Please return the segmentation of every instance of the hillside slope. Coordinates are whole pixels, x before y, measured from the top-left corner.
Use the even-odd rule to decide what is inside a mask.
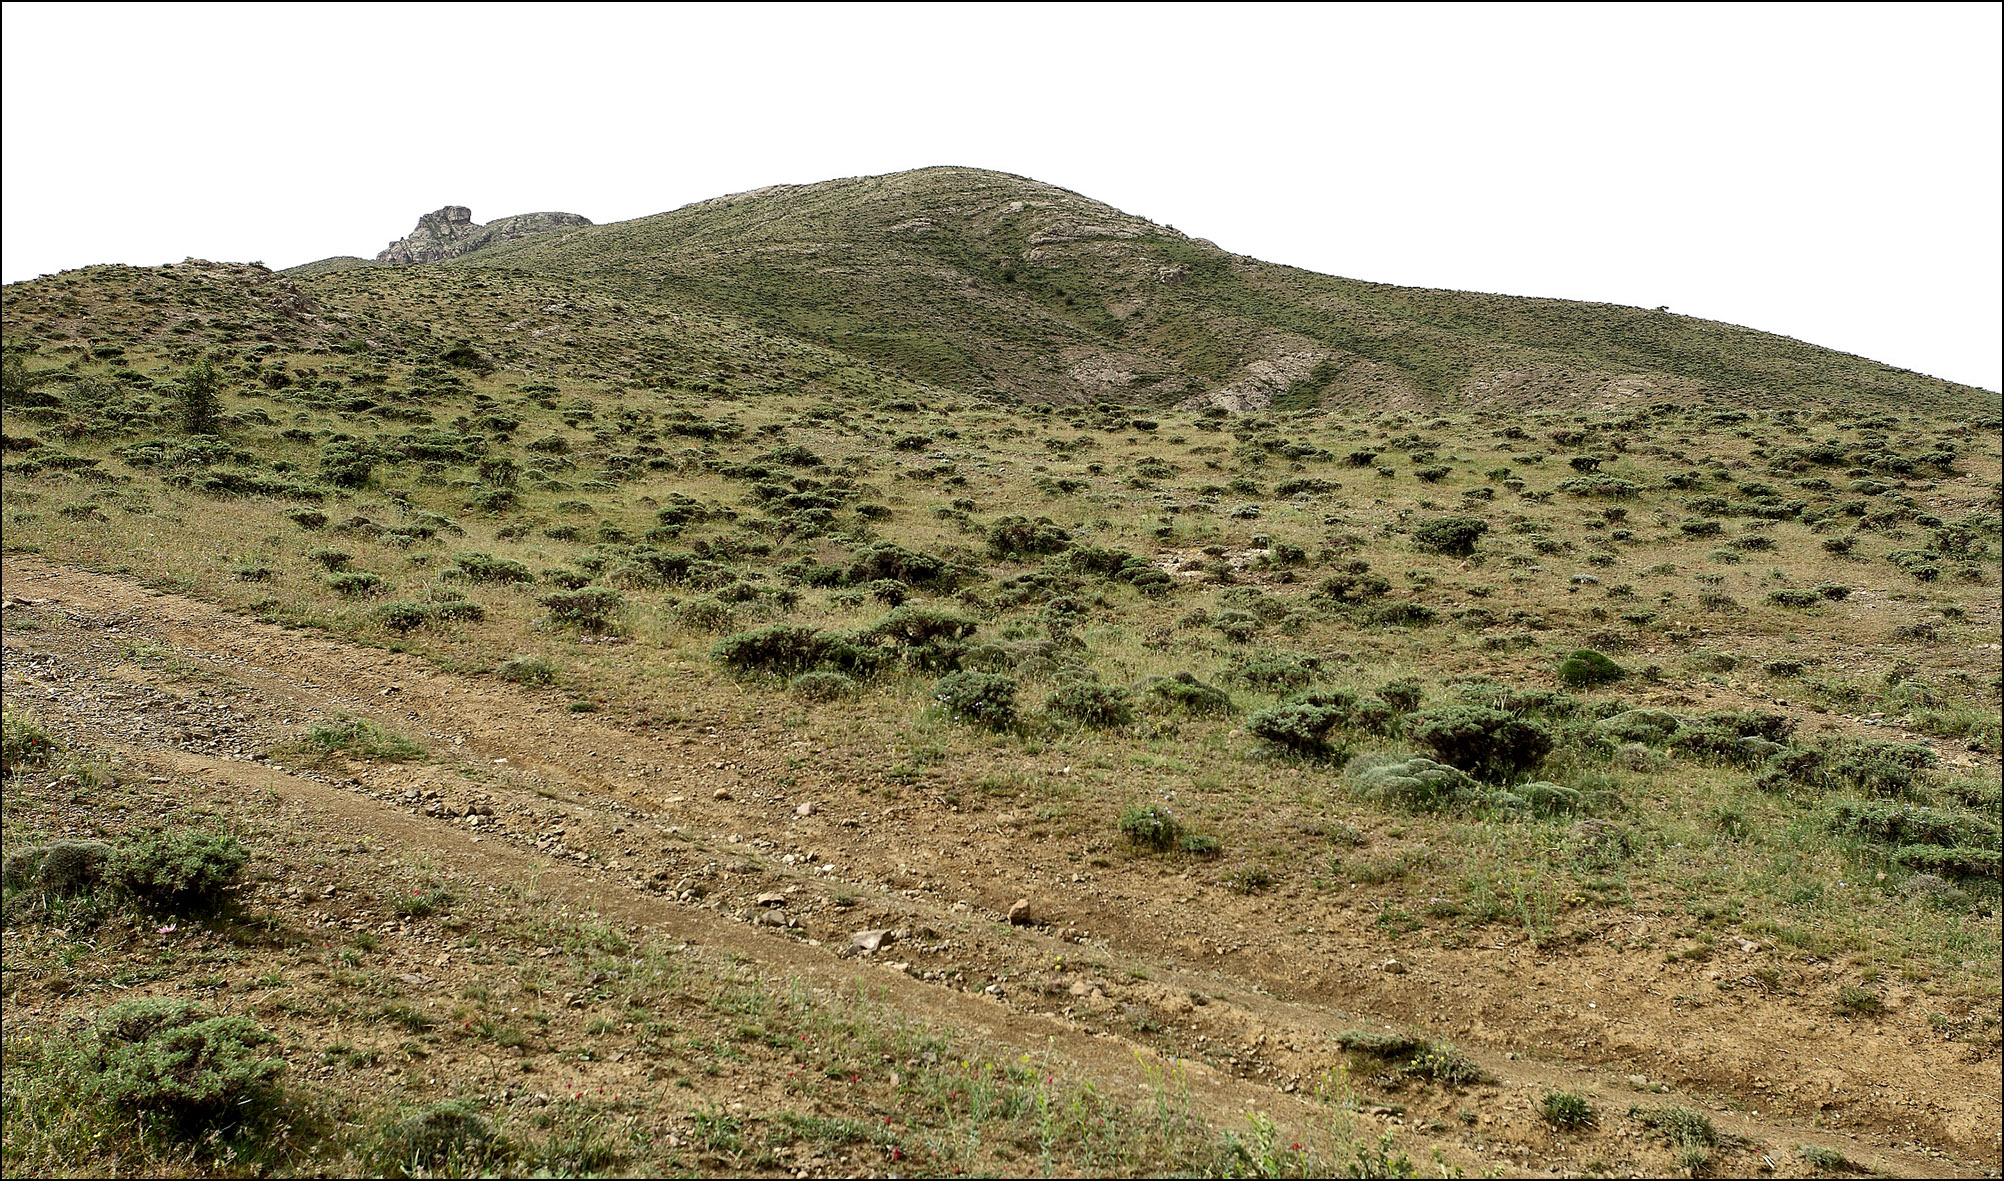
[[[1007,174],[962,168],[929,168],[906,173],[770,188],[705,201],[662,215],[490,247],[458,264],[559,277],[664,308],[705,304],[772,330],[894,367],[917,381],[1022,400],[1092,400],[1288,409],[1321,404],[1554,406],[1711,397],[1789,404],[1875,400],[1995,404],[1997,396],[1778,336],[1705,320],[1614,305],[1396,287],[1333,277],[1245,258],[1057,187]]]

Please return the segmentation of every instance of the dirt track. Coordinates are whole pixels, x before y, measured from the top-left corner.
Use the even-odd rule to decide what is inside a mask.
[[[818,749],[725,703],[681,702],[681,723],[632,731],[611,718],[566,713],[561,697],[440,671],[414,658],[248,621],[203,603],[16,555],[4,560],[4,592],[52,625],[5,635],[8,688],[69,737],[123,747],[135,764],[192,775],[217,790],[268,790],[392,848],[423,849],[492,880],[534,881],[544,893],[829,986],[864,976],[903,1011],[1019,1047],[1053,1050],[1095,1077],[1142,1087],[1154,1062],[1183,1059],[1194,1099],[1214,1111],[1281,1108],[1341,1059],[1332,1036],[1348,1029],[1408,1025],[1454,1040],[1500,1081],[1482,1089],[1491,1118],[1449,1155],[1473,1166],[1539,1161],[1560,1172],[1597,1158],[1649,1169],[1650,1151],[1631,1130],[1557,1139],[1530,1112],[1532,1097],[1548,1085],[1642,1100],[1624,1080],[1635,1074],[1672,1088],[1752,1144],[1725,1169],[1759,1170],[1762,1144],[1779,1172],[1800,1172],[1796,1143],[1838,1143],[1851,1158],[1901,1176],[1999,1167],[1996,1053],[1941,1041],[1908,993],[1878,1022],[1838,1018],[1825,998],[1836,987],[1837,967],[1746,941],[1699,962],[1634,950],[1660,919],[1611,911],[1562,946],[1492,938],[1489,946],[1398,951],[1372,924],[1372,902],[1301,891],[1242,897],[1156,865],[1025,838],[1012,811],[975,812],[907,793],[891,804],[853,789],[881,773],[856,752]],[[371,718],[428,746],[438,762],[378,768],[340,783],[279,770],[267,752],[307,721],[340,713]],[[843,955],[855,929],[894,931],[889,945],[867,957]],[[1032,925],[1010,925],[1006,913],[1015,897],[1028,897]]]

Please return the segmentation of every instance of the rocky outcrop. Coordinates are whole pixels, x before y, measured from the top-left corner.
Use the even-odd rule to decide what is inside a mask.
[[[376,261],[396,265],[444,261],[498,244],[558,229],[593,225],[590,220],[579,215],[560,212],[542,212],[505,217],[483,225],[474,223],[469,207],[450,205],[422,216],[411,234],[392,243],[376,256]]]

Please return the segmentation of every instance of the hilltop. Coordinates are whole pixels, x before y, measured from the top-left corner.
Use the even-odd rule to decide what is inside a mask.
[[[1862,400],[1943,405],[1993,395],[1775,335],[1669,313],[1603,304],[1410,288],[1332,277],[1244,257],[1058,187],[1003,173],[944,167],[746,192],[627,222],[494,244],[462,256],[458,265],[563,282],[650,309],[703,309],[892,369],[917,382],[1013,400],[1294,409],[1328,405],[1608,408],[1666,399],[1786,405]]]

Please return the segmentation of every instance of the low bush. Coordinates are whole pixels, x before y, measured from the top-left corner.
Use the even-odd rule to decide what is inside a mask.
[[[1490,530],[1488,523],[1480,518],[1458,516],[1439,518],[1423,523],[1413,530],[1412,536],[1415,547],[1424,551],[1455,557],[1467,557],[1473,554],[1477,541]]]
[[[1015,721],[1017,683],[1014,678],[1001,674],[964,671],[944,677],[934,686],[933,698],[953,720],[992,729],[1005,728]]]
[[[186,832],[153,835],[120,852],[114,866],[119,891],[142,908],[163,913],[186,914],[211,913],[221,908],[228,900],[248,860],[248,850],[234,838],[222,833]]]
[[[418,745],[365,719],[342,718],[330,723],[313,725],[297,742],[298,749],[309,756],[347,756],[382,762],[402,762],[422,758],[424,751]]]
[[[610,631],[625,600],[617,590],[600,586],[586,586],[577,589],[554,592],[540,598],[537,602],[547,610],[552,621],[562,625],[575,627],[588,632]]]
[[[116,852],[109,843],[93,840],[63,840],[24,848],[9,854],[0,866],[0,911],[8,922],[53,916],[68,903],[96,898],[116,881]]]
[[[472,582],[503,584],[533,582],[534,576],[527,566],[518,561],[480,553],[467,552],[453,555],[455,566],[462,576]]]
[[[1570,654],[1558,667],[1557,676],[1560,682],[1570,687],[1581,688],[1597,687],[1619,681],[1626,677],[1627,671],[1605,655],[1590,649],[1579,649]]]
[[[1658,746],[1666,743],[1682,724],[1682,719],[1667,711],[1643,708],[1625,711],[1594,723],[1593,730],[1618,743],[1639,743],[1651,746]]]
[[[806,672],[821,663],[828,656],[829,642],[825,634],[809,627],[795,624],[774,624],[766,627],[725,637],[712,648],[712,658],[735,672],[790,676]]]
[[[1556,1129],[1575,1129],[1588,1127],[1594,1124],[1596,1118],[1590,1100],[1584,1095],[1574,1092],[1546,1091],[1539,1101],[1539,1114]]]
[[[1485,791],[1474,779],[1457,768],[1416,755],[1364,755],[1353,759],[1345,768],[1344,775],[1359,796],[1375,804],[1397,810],[1419,812],[1439,812],[1473,805],[1484,799]]]
[[[1018,515],[1001,518],[988,528],[987,541],[990,553],[999,558],[1015,558],[1060,553],[1071,545],[1070,533],[1046,517],[1033,519]]]
[[[1144,678],[1135,688],[1137,695],[1159,707],[1195,715],[1219,715],[1233,713],[1237,707],[1229,694],[1216,686],[1203,681],[1188,672],[1179,672],[1173,675]]]
[[[326,585],[337,594],[350,598],[364,597],[375,593],[385,586],[385,581],[380,575],[365,571],[343,571],[326,577]]]
[[[148,997],[116,1004],[97,1016],[87,1054],[95,1095],[126,1114],[156,1116],[181,1135],[200,1135],[268,1113],[279,1090],[284,1061],[262,1052],[277,1040],[246,1017],[217,1015],[190,1002]]]
[[[1407,721],[1407,733],[1418,743],[1434,752],[1441,761],[1481,778],[1499,782],[1535,768],[1553,748],[1553,736],[1541,725],[1491,707],[1458,705],[1435,708],[1414,714]]]
[[[1395,715],[1390,706],[1375,697],[1358,695],[1348,691],[1311,691],[1297,695],[1278,705],[1255,712],[1247,721],[1247,730],[1255,736],[1296,754],[1311,755],[1327,753],[1329,733],[1338,727],[1382,734]]]
[[[1133,719],[1132,695],[1127,689],[1090,680],[1072,680],[1059,686],[1048,694],[1045,701],[1045,712],[1067,721],[1094,728],[1111,728],[1125,725]]]
[[[1144,805],[1136,804],[1125,809],[1118,822],[1118,829],[1131,845],[1163,853],[1177,846],[1183,835],[1183,828],[1180,822],[1166,806],[1155,804]]]

